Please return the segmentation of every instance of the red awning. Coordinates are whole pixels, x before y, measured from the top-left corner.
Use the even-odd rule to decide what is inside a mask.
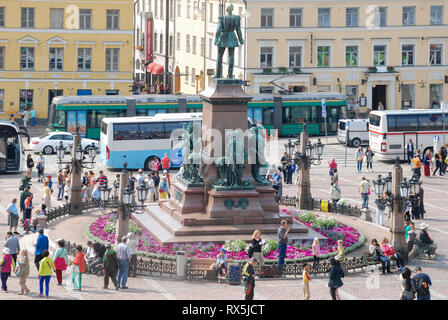
[[[157,63],[153,62],[153,63],[148,64],[147,68],[147,72],[150,73],[155,74],[155,75],[164,73],[164,67],[161,65]]]

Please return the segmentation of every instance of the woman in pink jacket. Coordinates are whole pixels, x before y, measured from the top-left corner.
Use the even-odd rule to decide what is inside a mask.
[[[315,269],[319,263],[320,249],[320,243],[318,238],[314,238],[314,240],[312,245],[313,263],[313,269]]]
[[[394,250],[396,249],[390,245],[388,237],[386,237],[382,239],[381,244],[381,249],[384,253],[385,256],[390,259],[394,259],[396,261],[398,270],[402,271],[405,266],[402,259],[400,254]]]
[[[12,272],[10,271],[15,269],[15,264],[13,258],[12,260],[12,255],[9,254],[9,250],[6,248],[3,249],[3,256],[1,260],[0,261],[0,266],[1,276],[0,274],[2,286],[2,293],[8,293],[7,288],[7,280],[11,273]]]

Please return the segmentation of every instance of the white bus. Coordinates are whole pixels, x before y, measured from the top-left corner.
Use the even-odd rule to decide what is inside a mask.
[[[415,149],[420,149],[423,155],[428,149],[432,150],[435,137],[439,140],[438,147],[448,141],[448,136],[446,136],[448,125],[446,114],[448,110],[442,109],[410,109],[408,110],[372,111],[369,116],[369,140],[370,146],[376,157],[383,159],[395,159],[398,157],[402,160],[406,160],[406,144],[411,138],[415,145]]]
[[[201,127],[202,113],[173,113],[171,114],[157,114],[153,116],[133,117],[103,118],[101,125],[101,132],[100,136],[101,148],[101,160],[108,168],[123,168],[123,162],[127,161],[127,168],[132,169],[137,169],[141,168],[147,171],[152,169],[152,162],[155,158],[162,159],[167,152],[171,162],[171,167],[175,168],[180,166],[183,161],[181,136],[174,140],[170,139],[171,134],[173,130],[186,128],[190,122]]]
[[[25,127],[19,125],[15,122],[8,120],[0,120],[0,173],[13,173],[22,171],[25,167],[26,160],[25,159],[25,150],[21,136],[26,136],[29,144],[30,138]]]

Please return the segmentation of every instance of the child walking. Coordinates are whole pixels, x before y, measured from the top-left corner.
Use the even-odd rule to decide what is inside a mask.
[[[311,279],[308,273],[309,267],[309,265],[305,263],[303,266],[303,286],[302,284],[303,290],[303,296],[304,300],[310,300],[309,281],[311,281]]]
[[[77,290],[81,291],[81,287],[82,273],[86,271],[85,266],[85,262],[84,255],[82,251],[82,247],[83,246],[79,245],[76,248],[75,255],[75,259],[71,262],[74,266],[73,267],[72,278],[73,290]]]
[[[318,238],[316,237],[313,242],[312,246],[313,262],[313,269],[314,271],[319,263],[320,251],[320,243]]]

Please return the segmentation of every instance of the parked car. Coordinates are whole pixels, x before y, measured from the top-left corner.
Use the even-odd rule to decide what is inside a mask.
[[[355,147],[359,147],[361,145],[369,145],[369,126],[368,119],[341,119],[338,123],[338,130],[337,137],[338,141],[344,144]]]
[[[30,144],[31,148],[34,152],[41,152],[48,155],[56,152],[56,147],[60,145],[60,141],[65,148],[66,146],[66,151],[70,152],[73,145],[73,136],[71,133],[63,132],[50,132],[37,137],[33,137]],[[82,149],[86,152],[92,147],[92,143],[99,151],[99,145],[98,141],[85,138],[81,138],[81,145]]]

